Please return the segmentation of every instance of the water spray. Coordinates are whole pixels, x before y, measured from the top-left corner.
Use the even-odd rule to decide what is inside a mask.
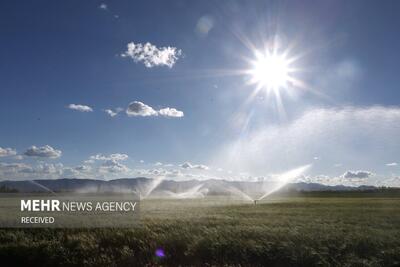
[[[313,164],[308,164],[297,168],[293,169],[282,174],[278,176],[278,184],[259,198],[258,199],[254,201],[254,202],[256,206],[257,201],[259,201],[267,197],[273,193],[279,190],[284,186],[294,179],[298,177],[309,169],[312,165]]]
[[[235,195],[239,196],[244,200],[248,201],[257,205],[258,202],[272,194],[280,189],[288,183],[299,176],[300,175],[307,171],[311,166],[311,164],[307,164],[291,170],[277,176],[278,183],[272,189],[265,192],[261,197],[257,198],[252,198],[252,197],[241,190],[235,187],[231,186],[225,187],[225,190],[229,191]]]
[[[159,177],[155,179],[153,179],[143,187],[141,186],[134,190],[131,192],[137,195],[138,195],[140,201],[146,198],[160,185],[164,178],[165,177]]]
[[[28,180],[28,181],[37,186],[52,194],[57,195],[54,191],[47,187],[33,180]]]
[[[203,188],[203,184],[200,184],[188,189],[188,190],[181,192],[177,193],[170,191],[164,191],[172,198],[180,199],[197,198],[202,198],[206,194],[208,190],[205,188]]]

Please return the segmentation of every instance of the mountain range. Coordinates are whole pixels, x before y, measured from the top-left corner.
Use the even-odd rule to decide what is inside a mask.
[[[355,187],[340,185],[332,186],[315,183],[290,183],[283,185],[275,182],[266,182],[232,181],[211,179],[207,180],[191,180],[181,181],[154,179],[141,177],[135,178],[125,178],[110,180],[82,179],[73,178],[71,179],[50,179],[34,180],[12,181],[10,180],[0,181],[0,188],[22,192],[44,192],[48,191],[61,192],[135,192],[147,196],[167,196],[180,198],[204,196],[205,195],[218,195],[231,194],[238,195],[243,194],[260,196],[266,193],[281,192],[304,192],[327,191],[365,191],[378,189],[373,186],[361,186]]]

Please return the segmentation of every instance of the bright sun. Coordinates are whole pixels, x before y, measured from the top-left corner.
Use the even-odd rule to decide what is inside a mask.
[[[287,87],[288,83],[291,79],[290,74],[290,61],[284,55],[274,54],[258,54],[256,58],[252,63],[252,68],[248,71],[251,77],[251,83],[255,83],[258,87],[263,88],[269,91],[278,91],[283,88]]]

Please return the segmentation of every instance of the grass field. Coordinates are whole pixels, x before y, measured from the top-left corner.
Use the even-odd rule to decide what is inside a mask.
[[[0,258],[4,261],[14,262],[14,265],[39,266],[226,266],[400,266],[400,196],[379,196],[365,194],[359,195],[346,195],[324,194],[290,197],[274,197],[256,205],[219,197],[214,197],[198,200],[146,200],[141,202],[141,223],[133,229],[0,229]],[[155,250],[160,248],[165,252],[165,257],[160,258],[155,256]]]

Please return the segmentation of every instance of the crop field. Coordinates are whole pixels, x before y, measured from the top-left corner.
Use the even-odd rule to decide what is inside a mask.
[[[16,265],[37,266],[400,266],[400,196],[393,195],[381,196],[364,193],[360,195],[350,194],[343,195],[319,193],[286,197],[271,197],[257,204],[221,197],[209,197],[194,200],[184,199],[179,200],[149,199],[141,202],[140,221],[134,228],[62,229],[0,229],[0,257],[3,262],[12,262]]]

